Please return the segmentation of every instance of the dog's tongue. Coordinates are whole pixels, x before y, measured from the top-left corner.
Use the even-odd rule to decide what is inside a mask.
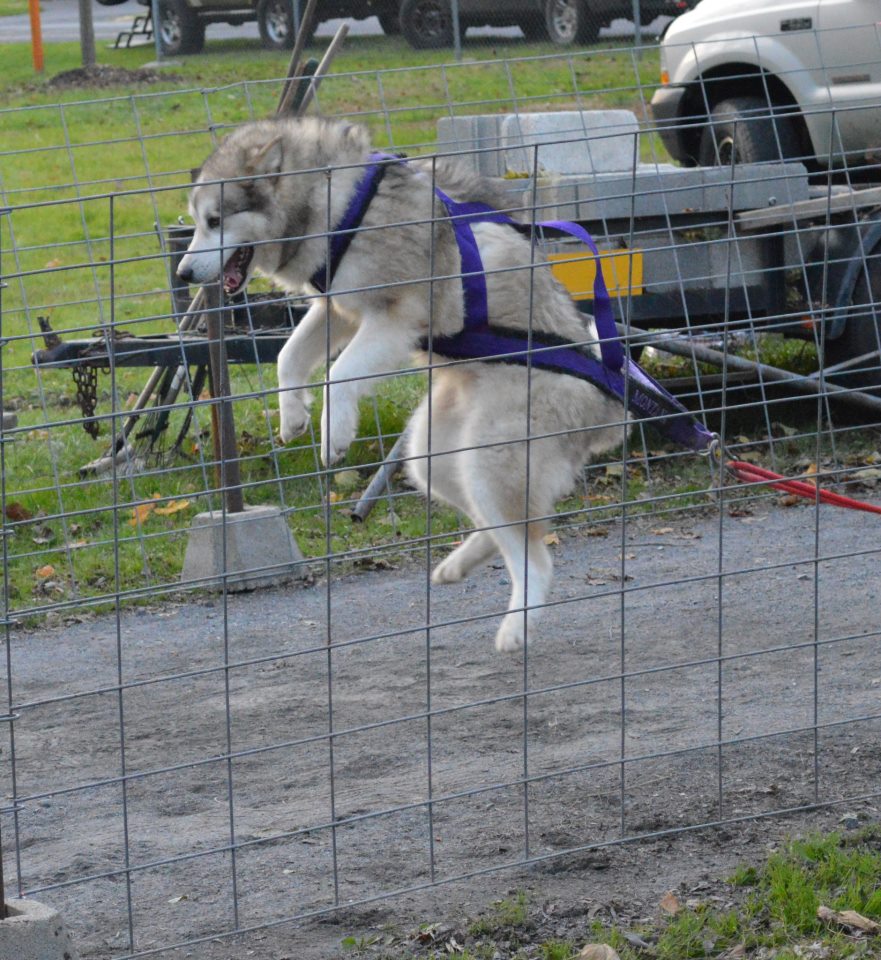
[[[253,251],[247,247],[239,247],[228,260],[224,267],[223,276],[223,283],[225,291],[229,294],[237,292],[244,282],[247,274],[247,269]]]

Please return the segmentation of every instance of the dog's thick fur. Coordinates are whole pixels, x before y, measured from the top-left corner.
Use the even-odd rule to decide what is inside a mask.
[[[414,413],[407,429],[407,472],[418,488],[466,513],[477,529],[433,570],[435,584],[460,580],[477,564],[501,551],[513,585],[509,607],[495,638],[498,650],[518,649],[549,593],[552,559],[544,539],[556,499],[568,492],[589,456],[622,442],[622,405],[576,377],[505,363],[470,362],[432,371],[430,393]],[[356,436],[359,398],[372,392],[381,379],[407,363],[422,337],[452,335],[463,328],[463,293],[459,250],[433,194],[433,180],[455,199],[505,204],[490,185],[459,169],[455,163],[441,159],[390,165],[336,274],[328,298],[317,297],[278,357],[280,436],[286,443],[307,430],[311,398],[303,386],[328,356],[339,354],[329,371],[321,423],[321,455],[326,466],[339,462]],[[191,193],[191,211],[197,230],[179,271],[184,280],[202,284],[217,281],[222,268],[227,289],[242,289],[255,269],[290,291],[309,290],[309,278],[325,263],[327,231],[339,224],[371,148],[365,129],[340,122],[289,119],[251,123],[230,134],[206,161]],[[579,343],[596,337],[592,321],[579,312],[523,236],[508,226],[479,222],[473,227],[486,272],[491,324],[550,333]]]

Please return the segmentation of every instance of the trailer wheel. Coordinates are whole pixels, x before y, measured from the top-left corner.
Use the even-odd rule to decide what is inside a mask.
[[[701,166],[729,165],[733,163],[755,163],[800,157],[800,152],[796,128],[791,118],[784,116],[770,117],[768,101],[754,95],[724,99],[713,108],[709,123],[702,131],[697,159]]]
[[[826,342],[824,353],[825,366],[830,367],[876,352],[847,370],[829,375],[831,380],[838,385],[858,389],[862,389],[881,386],[881,355],[877,351],[881,350],[881,265],[876,256],[867,263],[867,270],[863,270],[854,288],[843,333],[837,339]]]

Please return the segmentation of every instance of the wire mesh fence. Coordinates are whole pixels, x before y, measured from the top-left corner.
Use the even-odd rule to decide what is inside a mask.
[[[3,857],[10,892],[45,899],[64,909],[86,955],[143,956],[271,926],[614,843],[877,796],[878,687],[872,687],[877,553],[874,522],[812,502],[803,507],[757,483],[738,485],[715,461],[670,444],[652,416],[625,429],[623,407],[573,429],[563,415],[558,382],[574,378],[541,369],[544,305],[534,298],[549,268],[586,315],[595,308],[598,261],[627,354],[661,379],[737,459],[872,500],[878,477],[877,203],[867,151],[849,149],[841,131],[867,125],[878,102],[808,110],[840,159],[835,177],[824,173],[803,137],[796,153],[771,138],[772,156],[743,157],[743,143],[767,143],[767,111],[712,112],[723,97],[705,95],[712,153],[691,169],[670,163],[674,131],[690,133],[697,114],[649,118],[657,60],[630,47],[328,75],[316,93],[318,161],[290,170],[203,171],[219,207],[192,210],[222,232],[203,247],[236,287],[248,265],[228,258],[235,215],[258,203],[262,230],[285,198],[308,195],[323,219],[320,230],[248,236],[253,255],[304,239],[328,254],[348,197],[368,166],[329,150],[352,142],[348,124],[364,125],[376,150],[423,158],[413,194],[355,237],[331,288],[343,319],[380,295],[410,341],[428,336],[428,352],[396,374],[362,337],[354,366],[333,367],[339,330],[318,328],[318,369],[280,384],[275,359],[324,296],[290,296],[262,280],[233,293],[201,292],[181,261],[194,236],[186,209],[191,173],[231,131],[273,114],[281,80],[71,101],[4,111],[0,179],[2,474],[5,663]],[[467,383],[475,364],[431,349],[449,329],[464,267],[447,267],[449,214],[429,198],[445,174],[441,155],[491,179],[499,208],[524,224],[577,219],[600,245],[599,258],[553,230],[479,226],[492,313],[512,289],[527,366],[490,364],[489,439],[433,432],[444,410],[470,415],[440,389],[451,369]],[[483,520],[493,540],[463,583],[433,582],[431,572],[468,538],[473,524],[450,505],[443,457],[501,445],[527,458],[489,457],[491,484],[514,485],[512,514]],[[316,401],[301,440],[281,442],[278,409],[295,385],[321,394],[331,383],[363,393],[355,440],[333,463]],[[531,499],[555,467],[548,442],[595,432],[612,438],[550,509]],[[237,539],[235,490],[249,507],[264,506],[293,534],[279,555],[262,528],[247,548]],[[389,469],[365,501],[375,471],[401,457],[421,467],[434,502]],[[395,447],[429,389],[426,449]],[[500,620],[513,615],[527,636],[514,656],[491,649]],[[187,566],[185,554],[202,528],[216,529],[209,566]],[[408,284],[426,326],[415,336],[394,308]],[[248,164],[271,157],[275,138],[250,125]],[[523,544],[520,566],[493,553],[510,533]],[[236,592],[274,576],[294,581],[282,589]],[[598,332],[585,324],[578,346],[596,357]],[[533,592],[554,558],[555,580],[545,596]],[[511,408],[524,414],[517,433],[501,432]],[[551,406],[551,427],[536,428],[536,411]],[[397,233],[421,239],[402,249]]]

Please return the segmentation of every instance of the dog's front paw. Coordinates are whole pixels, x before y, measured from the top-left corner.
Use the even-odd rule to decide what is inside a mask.
[[[280,423],[279,436],[283,443],[288,443],[300,436],[307,431],[310,423],[310,417],[308,409],[302,398],[296,392],[282,392],[279,396]]]
[[[509,613],[504,617],[495,637],[495,649],[500,652],[516,652],[524,647],[524,617],[522,612]]]
[[[327,467],[337,464],[344,458],[357,433],[358,419],[358,413],[357,404],[340,403],[335,397],[335,401],[331,407],[329,416],[327,403],[322,415],[321,434],[321,455],[322,463]]]

